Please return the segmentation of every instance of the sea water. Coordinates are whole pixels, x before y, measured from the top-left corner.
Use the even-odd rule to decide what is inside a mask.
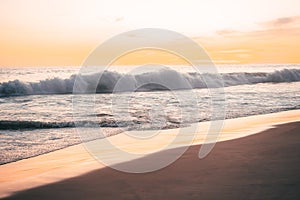
[[[188,66],[177,66],[169,68],[155,68],[137,73],[130,73],[132,66],[120,66],[81,77],[89,82],[96,81],[98,76],[102,76],[95,91],[91,90],[86,96],[92,100],[92,111],[78,114],[74,102],[73,86],[80,70],[79,67],[0,67],[0,137],[1,145],[0,164],[6,163],[42,154],[76,144],[81,143],[81,139],[76,130],[76,125],[89,131],[100,129],[105,133],[100,137],[107,137],[128,130],[172,129],[187,126],[192,123],[211,120],[211,91],[224,86],[225,104],[225,118],[236,118],[246,116],[264,114],[300,108],[300,65],[218,65],[217,68],[224,82],[215,82],[215,88],[207,88],[203,76],[214,81],[215,74],[202,74],[196,73]],[[143,85],[134,92],[122,91],[115,93],[114,87],[120,79],[125,77],[128,84]],[[158,84],[145,84],[150,80],[154,82],[164,81],[172,88],[165,88]],[[189,88],[179,82],[183,79],[189,81]],[[120,99],[127,99],[121,102]]]

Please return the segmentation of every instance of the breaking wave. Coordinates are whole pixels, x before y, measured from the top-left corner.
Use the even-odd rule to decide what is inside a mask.
[[[116,122],[112,121],[107,121],[99,122],[89,121],[69,122],[51,122],[31,121],[22,121],[16,120],[18,121],[2,120],[4,121],[0,121],[0,130],[11,130],[38,129],[42,129],[63,128],[84,127],[111,127],[117,127],[117,126]]]
[[[65,79],[58,78],[48,79],[37,82],[24,82],[17,80],[0,83],[0,97],[30,95],[53,94],[69,94],[73,93],[73,88],[75,81],[80,81],[81,90],[88,93],[106,93],[130,91],[134,90],[135,91],[175,90],[201,88],[206,88],[207,86],[206,82],[209,81],[211,87],[222,87],[224,82],[224,87],[247,84],[268,83],[293,82],[300,81],[300,69],[285,69],[278,71],[267,73],[263,72],[247,73],[242,72],[236,73],[225,73],[221,75],[223,82],[223,84],[216,74],[182,73],[168,69],[164,69],[153,72],[148,72],[132,75],[109,71],[105,71],[100,73],[87,75],[73,75],[69,78]],[[98,83],[97,87],[93,89],[93,84],[96,80]],[[98,80],[101,74],[101,78],[98,82]]]
[[[50,122],[36,121],[6,120],[1,120],[0,123],[0,130],[8,130],[12,131],[17,130],[24,130],[47,129],[70,128],[80,127],[81,128],[96,128],[100,127],[105,128],[122,128],[122,130],[137,130],[142,129],[144,128],[140,126],[141,122],[142,121],[135,120],[129,121],[131,120],[124,120],[116,122],[117,121],[113,120],[105,119],[106,120],[98,121],[99,122],[93,121],[78,121],[72,122],[74,121],[66,122]],[[160,127],[159,125],[151,127],[149,126],[150,127],[144,126],[150,129],[160,128],[164,129],[175,128],[181,127],[180,126],[179,122],[169,121],[164,127]]]

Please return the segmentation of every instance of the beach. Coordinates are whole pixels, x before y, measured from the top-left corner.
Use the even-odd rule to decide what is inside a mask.
[[[300,162],[300,156],[299,135],[300,127],[298,110],[271,114],[226,120],[219,141],[209,155],[203,159],[198,158],[201,141],[196,138],[190,148],[175,162],[163,169],[149,173],[135,174],[120,172],[105,166],[94,160],[80,144],[50,153],[0,166],[1,180],[1,195],[10,199],[239,199],[299,199],[300,176],[299,172]],[[177,149],[169,149],[140,158],[144,162],[155,159],[163,159]],[[116,141],[125,135],[120,134],[112,137],[111,141]],[[131,160],[128,164],[141,161]],[[178,148],[183,148],[181,143]]]
[[[0,30],[1,34],[0,61],[0,199],[33,200],[47,199],[82,200],[98,199],[105,200],[126,199],[141,200],[177,200],[181,199],[230,200],[234,199],[269,200],[300,199],[300,30],[299,0],[276,1],[259,0],[245,1],[199,1],[195,0],[187,1],[101,1],[1,0],[0,5]]]

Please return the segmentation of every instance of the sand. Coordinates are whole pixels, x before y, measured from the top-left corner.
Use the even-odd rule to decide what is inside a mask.
[[[258,134],[234,140],[231,139],[252,134],[256,131],[268,129],[272,125],[286,122],[299,120],[299,111],[289,111],[275,114],[227,120],[224,127],[221,138],[225,142],[219,142],[207,157],[200,160],[198,154],[200,146],[196,144],[201,142],[201,137],[195,139],[192,147],[178,160],[166,168],[158,171],[144,174],[131,174],[119,172],[99,164],[79,145],[36,157],[0,166],[1,184],[0,190],[3,196],[18,192],[10,198],[15,199],[202,199],[299,199],[300,184],[299,179],[300,159],[300,122],[281,125]],[[177,149],[171,149],[140,158],[146,163],[153,159],[162,159]],[[135,161],[127,161],[128,165],[132,165]],[[125,136],[116,136],[114,140],[118,141],[117,139]]]

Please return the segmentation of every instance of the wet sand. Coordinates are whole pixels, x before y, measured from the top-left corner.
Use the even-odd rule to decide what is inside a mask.
[[[208,156],[200,160],[198,156],[200,145],[195,145],[189,148],[176,162],[165,168],[154,172],[143,174],[130,174],[117,171],[110,168],[101,168],[83,175],[53,183],[17,193],[6,199],[102,199],[219,199],[300,199],[300,121],[291,123],[280,125],[257,134],[229,141],[219,142]],[[173,153],[177,149],[172,149],[157,153],[141,158],[143,163],[146,163],[155,159],[164,159],[164,157]],[[126,164],[131,165],[135,162],[140,162],[141,160],[131,161]]]

